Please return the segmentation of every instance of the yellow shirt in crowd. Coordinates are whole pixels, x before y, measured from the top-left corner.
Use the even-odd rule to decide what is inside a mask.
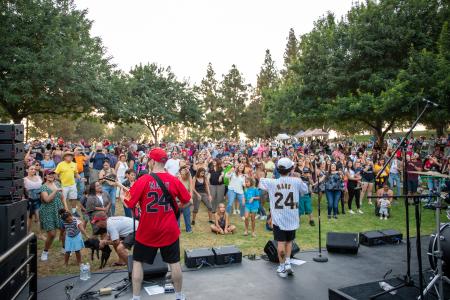
[[[65,187],[75,185],[75,175],[78,174],[77,169],[77,164],[73,162],[69,162],[61,161],[57,166],[55,170],[55,173],[59,175],[59,178],[63,187]]]

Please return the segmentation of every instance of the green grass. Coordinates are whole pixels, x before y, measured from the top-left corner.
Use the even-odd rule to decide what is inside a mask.
[[[237,226],[236,234],[224,236],[211,233],[205,207],[201,206],[192,234],[181,233],[181,255],[183,260],[184,249],[188,249],[226,245],[235,245],[240,248],[244,255],[251,254],[261,255],[266,242],[272,238],[272,232],[266,231],[264,221],[257,220],[256,229],[257,237],[243,236],[244,228],[244,222],[236,215],[231,215],[231,222]],[[325,247],[326,233],[330,231],[343,232],[359,232],[384,229],[397,229],[405,235],[405,209],[403,200],[397,200],[391,207],[392,218],[385,220],[380,220],[374,214],[374,206],[369,206],[365,200],[362,209],[365,214],[345,215],[339,215],[338,219],[327,220],[326,200],[324,196],[321,203],[322,225],[322,246]],[[44,276],[76,273],[80,272],[73,255],[70,259],[70,265],[66,268],[63,263],[63,255],[59,254],[60,246],[59,241],[55,241],[48,261],[38,263],[40,277]],[[317,202],[318,197],[314,196],[313,201],[314,218],[317,226],[311,227],[306,216],[301,217],[301,226],[297,232],[297,242],[302,250],[318,249]],[[434,211],[421,208],[422,217],[421,224],[421,235],[429,235],[434,229]],[[92,264],[91,271],[98,271],[99,262],[96,258],[94,262],[90,262],[90,250],[82,249],[83,261],[88,261]],[[416,236],[414,216],[414,207],[410,206],[410,219],[411,235]],[[43,241],[38,241],[39,256],[44,246]],[[110,264],[116,260],[117,256],[113,252],[108,263]],[[122,214],[120,207],[118,207],[118,214]],[[184,224],[182,220],[182,231],[184,231]]]

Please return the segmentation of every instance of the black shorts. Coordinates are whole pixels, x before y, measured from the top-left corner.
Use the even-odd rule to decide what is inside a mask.
[[[130,250],[135,243],[134,233],[130,233],[129,235],[122,239],[121,237],[121,240],[124,246],[129,250]]]
[[[274,240],[282,242],[289,242],[294,240],[296,236],[296,230],[287,231],[283,230],[280,229],[277,225],[273,225],[273,230]]]
[[[133,250],[133,260],[150,264],[154,264],[153,263],[159,248],[163,261],[169,264],[173,264],[180,261],[180,251],[179,238],[174,243],[168,246],[157,248],[159,247],[152,247],[146,246],[136,241],[135,242]]]

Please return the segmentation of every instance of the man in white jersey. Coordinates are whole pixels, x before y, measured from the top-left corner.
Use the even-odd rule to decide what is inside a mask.
[[[277,270],[278,275],[284,278],[288,275],[293,275],[293,271],[290,263],[290,259],[292,248],[292,242],[295,238],[296,231],[299,227],[299,219],[298,208],[299,196],[308,193],[308,186],[299,178],[290,177],[289,175],[294,167],[294,163],[288,158],[281,158],[278,162],[277,169],[281,176],[277,179],[261,178],[259,186],[262,189],[267,191],[269,195],[274,237],[278,245],[278,256],[280,264]]]

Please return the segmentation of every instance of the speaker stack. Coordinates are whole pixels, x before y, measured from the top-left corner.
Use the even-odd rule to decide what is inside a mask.
[[[25,175],[24,154],[24,125],[0,124],[0,271],[0,299],[23,299],[25,298],[36,299],[35,283],[37,276],[37,259],[36,240],[33,234],[27,235],[27,201],[24,197],[23,179]],[[33,251],[28,252],[28,246],[32,247]]]

